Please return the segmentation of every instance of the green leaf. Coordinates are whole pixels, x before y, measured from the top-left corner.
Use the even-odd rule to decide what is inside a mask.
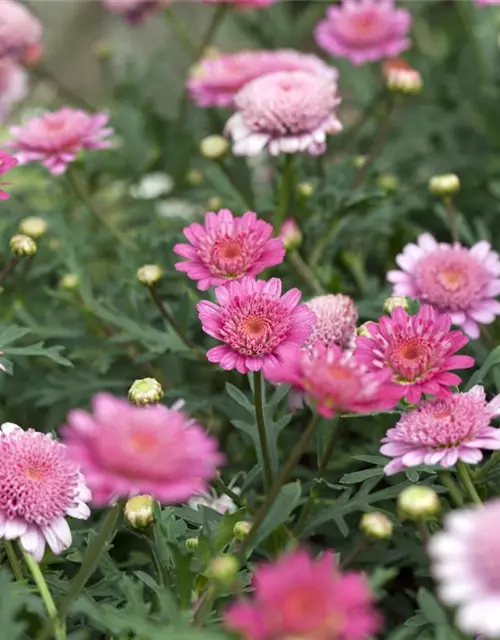
[[[428,622],[436,626],[448,624],[448,618],[446,613],[437,600],[430,592],[423,588],[420,588],[417,595],[417,601],[423,615],[424,615]]]
[[[369,478],[377,477],[381,477],[384,475],[383,468],[377,467],[351,473],[344,474],[340,480],[340,483],[345,484],[356,484],[364,481]]]
[[[45,357],[60,365],[68,367],[73,367],[73,363],[69,360],[61,355],[61,351],[65,348],[61,346],[45,347],[44,342],[39,342],[32,345],[21,347],[12,347],[2,348],[5,354],[13,356],[31,356],[33,357],[38,356]]]
[[[468,391],[475,385],[483,382],[487,374],[491,368],[499,364],[500,364],[500,345],[491,352],[484,363],[478,371],[473,374],[465,386],[464,391]]]
[[[252,401],[240,390],[236,387],[230,383],[226,383],[226,387],[225,388],[227,393],[233,401],[246,410],[250,413],[253,413],[254,410]]]
[[[254,543],[255,548],[281,525],[285,523],[299,502],[301,497],[301,485],[298,483],[290,483],[283,486],[268,514],[264,520]]]
[[[16,619],[22,605],[22,599],[19,594],[13,589],[18,585],[13,585],[9,574],[4,568],[0,568],[0,626],[2,638],[10,640],[21,640],[26,625]]]

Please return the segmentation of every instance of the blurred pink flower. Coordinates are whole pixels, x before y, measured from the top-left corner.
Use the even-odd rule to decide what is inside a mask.
[[[394,284],[393,295],[417,298],[450,315],[454,324],[462,326],[464,331],[472,338],[479,338],[479,323],[486,324],[492,323],[500,313],[500,303],[494,297],[500,293],[500,255],[492,250],[490,244],[485,241],[478,242],[470,249],[459,244],[438,243],[429,233],[419,236],[417,244],[409,243],[395,259],[401,270],[388,271],[387,279]]]
[[[57,111],[48,113],[30,120],[25,125],[11,127],[10,132],[14,139],[6,144],[14,150],[20,163],[41,162],[54,174],[61,174],[65,172],[68,164],[76,159],[78,152],[83,150],[108,148],[112,145],[106,138],[113,133],[113,129],[105,126],[110,118],[105,113],[97,113],[90,115],[83,111],[67,107],[63,107]]]
[[[297,289],[291,289],[282,296],[282,284],[280,279],[274,277],[268,281],[256,280],[250,277],[245,277],[240,280],[215,288],[215,294],[218,304],[202,300],[197,306],[203,330],[209,335],[225,343],[207,351],[207,357],[210,362],[219,363],[223,369],[230,370],[235,368],[243,374],[253,371],[259,371],[263,367],[277,361],[285,349],[291,345],[300,346],[310,334],[315,315],[302,304],[298,304],[302,293]]]
[[[14,104],[24,99],[27,93],[28,87],[27,78],[27,74],[21,66],[8,59],[0,60],[0,123],[4,118]]]
[[[0,151],[0,175],[5,173],[18,164],[18,160],[14,157],[7,153]],[[6,192],[0,189],[0,200],[5,200],[9,199],[10,195]],[[11,183],[1,182],[0,186],[5,186]]]
[[[390,475],[414,466],[423,465],[439,465],[443,467],[453,466],[459,460],[471,464],[480,462],[483,456],[480,449],[500,449],[500,429],[490,426],[490,420],[500,414],[500,395],[496,396],[491,402],[487,403],[483,387],[475,386],[469,392],[453,394],[450,398],[428,400],[404,414],[394,428],[388,430],[382,441],[381,453],[394,458],[385,468],[385,472]]]
[[[279,235],[283,242],[283,245],[286,250],[294,250],[298,248],[302,242],[303,238],[303,235],[301,230],[294,218],[286,218],[279,231]]]
[[[104,5],[109,11],[123,15],[133,24],[139,24],[148,14],[161,9],[170,4],[171,0],[102,0]]]
[[[35,61],[41,52],[42,25],[38,19],[22,4],[13,0],[1,0],[0,23],[0,59],[8,57],[20,62],[29,64]]]
[[[270,73],[281,71],[302,71],[320,75],[336,81],[338,77],[337,69],[328,65],[317,56],[292,50],[246,50],[231,54],[221,54],[203,58],[192,68],[187,83],[191,97],[201,107],[218,106],[229,106],[233,104],[234,97],[243,86],[252,80]]]
[[[318,45],[333,56],[347,57],[354,64],[358,65],[388,57],[394,57],[410,47],[410,42],[407,35],[411,25],[411,15],[407,10],[395,8],[393,0],[343,0],[340,6],[331,6],[327,9],[326,18],[317,25],[315,34]]]
[[[315,313],[316,319],[311,336],[305,343],[304,347],[312,347],[319,341],[327,347],[337,345],[341,350],[354,349],[355,344],[356,328],[358,317],[358,311],[354,302],[349,296],[342,294],[330,294],[315,297],[305,303],[311,311]]]
[[[476,0],[476,4],[479,5],[500,4],[500,0]]]
[[[92,496],[77,465],[68,457],[66,447],[53,439],[51,435],[39,433],[32,429],[25,431],[13,423],[5,423],[1,426],[0,439],[0,537],[9,540],[18,538],[24,549],[40,563],[44,554],[46,542],[55,554],[59,554],[70,546],[72,541],[71,531],[65,519],[67,515],[85,520],[91,515],[87,503]]]
[[[194,223],[184,229],[184,233],[190,244],[175,244],[174,252],[188,260],[175,264],[176,269],[187,273],[188,277],[198,281],[198,289],[203,291],[231,280],[247,275],[255,276],[268,267],[282,263],[285,252],[281,238],[272,238],[273,229],[271,225],[262,220],[259,220],[254,212],[247,212],[241,217],[234,217],[228,209],[222,209],[218,213],[208,212],[205,216],[205,224]]]
[[[399,396],[412,404],[419,402],[422,394],[432,394],[439,398],[448,398],[451,394],[450,387],[460,384],[461,378],[449,370],[468,368],[474,366],[474,359],[464,355],[455,355],[469,340],[461,331],[450,331],[451,323],[450,316],[438,312],[428,305],[423,305],[415,316],[411,316],[401,307],[396,307],[389,317],[381,317],[378,323],[372,322],[364,323],[371,337],[357,336],[355,356],[373,372],[390,371],[394,385],[399,391]]]
[[[256,7],[265,7],[271,5],[278,0],[203,0],[203,2],[208,3],[213,3],[218,4],[223,3],[230,4],[234,5],[238,7],[249,7],[247,8]]]
[[[223,462],[223,457],[217,450],[217,442],[205,433],[202,427],[188,417],[174,405],[171,409],[161,405],[137,407],[124,400],[105,393],[95,395],[92,402],[92,413],[77,409],[70,411],[62,433],[70,456],[79,464],[91,490],[93,503],[100,506],[108,505],[116,498],[148,493],[165,505],[182,502],[206,490],[208,481],[216,475],[216,466]]]
[[[381,626],[381,617],[374,607],[374,600],[364,576],[357,572],[340,573],[332,552],[325,552],[320,559],[312,559],[306,550],[300,549],[279,558],[274,562],[257,566],[253,581],[255,589],[253,599],[240,599],[228,607],[225,617],[225,623],[228,628],[239,633],[246,640],[306,639],[315,640],[363,640],[375,634]]]

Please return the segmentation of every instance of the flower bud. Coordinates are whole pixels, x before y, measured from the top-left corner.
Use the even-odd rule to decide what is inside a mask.
[[[37,245],[35,241],[30,237],[26,235],[19,234],[15,235],[10,239],[9,244],[11,250],[14,255],[19,257],[30,256],[34,255],[37,251]]]
[[[365,165],[367,160],[367,156],[361,155],[359,155],[353,158],[353,164],[355,168],[360,169]]]
[[[210,211],[214,211],[219,210],[222,204],[222,202],[221,198],[217,196],[213,196],[207,200],[207,206]]]
[[[109,43],[105,42],[101,42],[96,44],[93,48],[93,53],[96,58],[101,61],[105,61],[111,58],[113,54],[113,48]]]
[[[163,270],[157,265],[149,264],[143,266],[137,270],[136,275],[138,281],[142,284],[146,286],[151,286],[155,284],[160,281],[163,275]]]
[[[360,336],[367,337],[371,337],[371,335],[367,328],[370,323],[370,321],[364,323],[357,328],[357,335]]]
[[[251,523],[246,521],[241,521],[236,523],[233,529],[233,534],[236,540],[244,540],[249,533],[251,529]]]
[[[392,523],[386,515],[380,512],[370,512],[363,515],[360,522],[360,529],[367,537],[375,539],[388,539],[392,536],[393,528]]]
[[[19,229],[21,233],[32,238],[36,239],[42,236],[46,233],[48,226],[47,221],[40,217],[33,216],[25,218],[21,221],[19,225]]]
[[[231,584],[235,578],[237,574],[239,566],[237,559],[233,556],[227,555],[222,555],[213,559],[209,564],[208,573],[209,578],[222,584]]]
[[[295,250],[301,245],[303,237],[301,230],[293,218],[289,218],[284,221],[281,227],[279,234],[283,242],[283,246],[284,246],[286,250]]]
[[[128,393],[129,400],[134,404],[138,406],[145,406],[159,402],[163,396],[163,389],[159,382],[153,378],[137,379],[131,386]]]
[[[185,544],[187,550],[191,552],[195,551],[198,547],[199,543],[199,539],[196,537],[191,537],[186,539]]]
[[[422,485],[417,486],[409,486],[401,492],[398,498],[398,508],[401,518],[413,520],[419,520],[426,519],[436,514],[440,508],[440,503],[438,495],[432,488]]]
[[[126,504],[124,510],[124,516],[128,523],[133,527],[139,529],[144,529],[154,522],[154,500],[152,496],[148,495],[138,495],[129,499]]]
[[[195,169],[190,169],[186,174],[185,178],[187,183],[192,186],[197,186],[203,183],[204,175],[202,171]]]
[[[227,153],[229,146],[227,139],[219,135],[210,135],[203,139],[200,144],[200,149],[201,155],[208,159],[214,160],[223,157]]]
[[[307,198],[311,196],[314,192],[314,188],[312,184],[307,182],[303,182],[298,184],[297,189],[298,193],[302,196]]]
[[[383,304],[383,309],[384,313],[389,314],[397,307],[401,307],[407,311],[409,307],[407,298],[398,296],[393,296],[386,298]]]
[[[399,184],[399,180],[395,175],[391,174],[382,174],[378,177],[377,182],[378,186],[388,192],[393,192],[397,190]]]
[[[449,198],[456,194],[460,189],[460,181],[457,175],[453,174],[445,174],[443,175],[437,175],[430,178],[429,185],[429,190],[433,195],[444,198]]]
[[[422,88],[422,78],[419,72],[402,59],[390,59],[382,64],[382,72],[385,78],[387,88],[392,92],[407,95],[414,95],[419,93]]]
[[[77,289],[80,283],[80,277],[75,273],[67,273],[62,276],[59,282],[60,287],[67,290],[72,290]]]

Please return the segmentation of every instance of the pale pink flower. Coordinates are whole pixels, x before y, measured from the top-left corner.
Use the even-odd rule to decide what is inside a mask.
[[[294,250],[298,248],[302,242],[303,238],[302,232],[296,221],[292,218],[287,218],[283,223],[279,231],[279,235],[283,242],[283,245],[286,250]]]
[[[255,212],[247,212],[241,217],[235,217],[228,209],[222,209],[218,213],[206,212],[204,224],[194,223],[187,227],[183,231],[190,244],[175,244],[174,253],[188,260],[176,263],[176,269],[187,273],[189,278],[198,281],[198,289],[203,291],[231,280],[237,279],[246,275],[255,276],[267,268],[282,263],[285,253],[281,238],[272,238],[273,228],[267,222],[258,219]]]
[[[162,503],[171,504],[182,502],[206,490],[208,481],[216,475],[216,467],[223,461],[215,440],[206,434],[203,428],[176,407],[168,408],[162,405],[138,407],[109,394],[101,393],[93,397],[91,414],[77,408],[69,412],[67,422],[62,431],[69,455],[80,465],[91,490],[93,503],[100,506],[108,505],[117,498],[143,494],[149,494]]]
[[[414,466],[422,465],[439,465],[443,467],[451,467],[459,460],[474,465],[483,459],[482,449],[500,449],[500,429],[490,426],[491,419],[500,415],[500,394],[487,404],[484,388],[476,385],[469,392],[452,394],[449,398],[428,400],[404,414],[394,428],[389,429],[382,441],[381,453],[394,458],[385,468],[385,472],[390,475]]]
[[[71,546],[72,536],[65,517],[70,516],[81,519],[87,519],[91,513],[86,503],[92,498],[78,467],[69,457],[65,446],[53,439],[51,435],[39,433],[31,429],[24,431],[17,425],[5,422],[1,427],[0,438],[0,537],[9,540],[18,539],[24,549],[39,562],[43,559],[46,542],[56,555]]]
[[[476,4],[480,6],[483,5],[487,5],[494,4],[492,5],[499,4],[500,4],[500,0],[476,0]]]
[[[328,294],[313,298],[305,304],[315,313],[316,319],[311,336],[304,344],[306,348],[314,346],[318,341],[328,347],[336,345],[342,350],[351,350],[355,347],[356,326],[358,318],[358,311],[354,302],[349,296],[342,294]]]
[[[500,303],[495,298],[500,292],[500,257],[486,241],[480,241],[470,248],[464,247],[457,243],[453,244],[439,243],[428,233],[419,236],[417,244],[409,243],[395,259],[401,270],[388,271],[387,279],[394,284],[393,294],[399,296],[408,296],[421,300],[450,315],[454,324],[462,326],[464,331],[472,338],[479,338],[479,324],[491,324],[500,313]]]
[[[489,501],[482,507],[466,508],[455,511],[446,516],[443,531],[434,535],[431,539],[428,549],[432,561],[431,571],[438,584],[438,594],[445,604],[457,607],[456,622],[459,629],[468,635],[481,634],[481,638],[498,638],[500,634],[500,499]]]
[[[391,371],[393,384],[399,389],[399,397],[405,397],[409,403],[419,403],[422,394],[432,394],[439,398],[445,398],[451,395],[450,387],[457,385],[461,382],[461,378],[449,370],[468,368],[474,366],[474,359],[464,355],[455,355],[469,340],[461,331],[450,331],[451,323],[450,316],[438,312],[428,305],[423,305],[415,316],[411,316],[401,307],[396,307],[392,312],[390,317],[381,317],[378,323],[372,322],[364,323],[371,337],[357,336],[355,356],[373,371]]]
[[[20,163],[42,162],[53,174],[61,174],[65,172],[68,164],[76,159],[79,152],[83,150],[108,148],[113,145],[106,139],[114,130],[106,126],[110,117],[103,113],[88,114],[84,111],[67,107],[63,107],[57,111],[48,113],[30,120],[25,125],[11,127],[10,132],[13,138],[7,145],[15,151]]]
[[[4,119],[14,104],[23,100],[27,93],[28,88],[27,81],[27,73],[21,66],[8,59],[0,60],[0,122]]]
[[[238,508],[235,502],[230,497],[225,494],[219,496],[214,492],[200,494],[192,498],[188,501],[188,506],[194,510],[198,510],[200,506],[211,508],[221,514],[236,512]],[[238,496],[242,491],[237,487],[231,487],[232,491]]]
[[[245,277],[240,280],[231,282],[214,290],[218,305],[208,301],[201,301],[197,306],[203,329],[207,334],[225,343],[207,351],[207,357],[210,362],[219,363],[223,369],[230,370],[235,368],[242,374],[260,370],[265,366],[276,362],[287,347],[295,345],[300,346],[310,335],[315,316],[302,304],[298,304],[302,293],[297,289],[291,289],[282,296],[282,284],[280,279],[272,278],[268,281],[256,280],[250,277]]]
[[[313,640],[364,640],[377,632],[381,625],[381,617],[374,607],[374,599],[363,574],[356,572],[341,573],[332,552],[328,551],[318,559],[313,559],[306,550],[300,549],[288,554],[271,563],[258,566],[253,577],[254,591],[253,599],[241,599],[230,605],[225,614],[225,623],[228,628],[239,633],[244,640],[308,639]]]
[[[246,50],[230,54],[219,54],[203,58],[192,68],[187,82],[187,86],[192,98],[198,105],[203,107],[232,105],[234,97],[245,84],[259,77],[272,73],[282,71],[302,71],[320,75],[337,82],[338,72],[334,67],[328,65],[315,55],[306,54],[293,50],[285,49],[281,50]]]
[[[4,174],[18,164],[18,160],[14,157],[7,153],[0,151],[0,175]],[[0,200],[5,200],[9,199],[10,195],[6,192],[0,189]],[[11,183],[0,182],[0,186],[5,186]]]
[[[39,20],[22,4],[13,0],[1,0],[0,5],[0,59],[8,57],[23,63],[30,63],[36,60],[39,56],[41,49],[42,26]]]
[[[337,86],[335,80],[321,75],[299,71],[286,71],[268,74],[249,82],[235,95],[234,102],[237,110],[227,122],[225,132],[233,138],[233,154],[254,156],[267,148],[270,154],[306,152],[312,155],[322,154],[326,149],[326,135],[341,132],[342,126],[333,111],[341,101],[337,94]]]
[[[115,13],[124,15],[127,20],[133,24],[138,24],[150,13],[160,10],[169,4],[171,0],[103,0],[104,6],[110,11]]]
[[[411,15],[407,10],[395,8],[393,0],[343,0],[340,6],[331,6],[327,9],[326,18],[317,25],[315,33],[316,41],[321,48],[333,55],[347,58],[356,65],[389,57],[394,57],[410,47],[410,41],[407,36],[411,25]]]

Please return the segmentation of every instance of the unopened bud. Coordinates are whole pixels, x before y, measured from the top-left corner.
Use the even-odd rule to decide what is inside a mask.
[[[196,550],[198,547],[199,543],[199,539],[196,537],[191,537],[186,539],[185,544],[187,550],[191,552]]]
[[[219,135],[210,135],[203,139],[200,144],[200,149],[201,155],[208,159],[219,159],[227,153],[229,146],[227,139]]]
[[[21,233],[30,237],[36,239],[42,236],[46,233],[48,226],[47,221],[40,217],[33,216],[25,218],[21,221],[19,225],[19,229]]]
[[[93,49],[93,52],[96,58],[101,61],[105,61],[111,58],[113,54],[113,50],[112,46],[108,43],[104,42],[100,42],[95,45]]]
[[[246,538],[250,531],[252,526],[250,522],[245,521],[241,521],[236,523],[233,529],[233,533],[234,537],[238,540],[242,540]]]
[[[301,245],[303,238],[302,232],[297,224],[294,219],[288,217],[284,222],[280,229],[279,234],[283,242],[283,246],[284,246],[286,250],[295,250]]]
[[[433,195],[444,198],[449,198],[456,194],[460,189],[460,181],[457,175],[453,174],[445,174],[443,175],[437,175],[430,178],[429,185],[429,190]]]
[[[386,298],[383,304],[383,311],[387,314],[391,314],[394,309],[398,307],[402,307],[403,309],[407,311],[409,307],[408,300],[406,297],[394,296]]]
[[[405,519],[416,520],[426,519],[436,514],[440,508],[440,503],[438,495],[432,488],[425,486],[410,486],[403,490],[398,497],[398,509],[401,517]]]
[[[360,523],[360,529],[366,536],[375,539],[388,539],[392,536],[393,528],[392,523],[386,515],[380,512],[372,512],[370,513],[365,513],[362,517]]]
[[[377,182],[378,186],[388,192],[393,192],[397,190],[399,184],[399,180],[395,175],[391,174],[382,174],[378,177]]]
[[[303,182],[298,184],[297,189],[298,193],[304,197],[310,197],[313,193],[314,192],[314,188],[312,184],[307,182]]]
[[[134,404],[138,406],[145,406],[159,402],[163,396],[163,390],[161,384],[154,378],[137,379],[131,386],[128,393],[129,400]]]
[[[367,160],[367,156],[361,155],[359,155],[353,158],[353,164],[355,168],[359,169],[363,167],[366,164]]]
[[[371,337],[371,333],[368,329],[368,325],[372,323],[369,321],[364,323],[357,328],[357,335],[360,336],[367,337]]]
[[[222,202],[221,198],[217,196],[213,196],[207,200],[207,206],[210,211],[214,211],[219,210],[222,204]]]
[[[407,95],[414,95],[420,92],[423,84],[421,74],[417,70],[413,68],[405,61],[401,59],[391,59],[383,63],[382,67],[382,71],[385,78],[387,88],[392,92]]]
[[[237,574],[239,566],[237,559],[233,556],[227,555],[222,555],[213,559],[210,563],[208,570],[209,578],[222,584],[229,584],[233,582]]]
[[[150,495],[138,495],[129,499],[126,504],[124,510],[124,516],[128,523],[133,527],[139,529],[144,529],[154,522],[154,498]]]
[[[189,185],[193,186],[197,186],[203,183],[204,175],[202,171],[195,169],[190,169],[186,174],[186,181]]]
[[[37,251],[37,245],[35,241],[30,237],[26,235],[19,234],[14,236],[10,239],[9,245],[12,252],[15,256],[30,256],[34,255]]]
[[[80,277],[75,273],[67,273],[62,276],[59,283],[61,288],[68,290],[72,290],[77,289],[80,283]]]
[[[136,275],[138,281],[142,284],[146,286],[151,286],[155,284],[160,281],[163,275],[163,270],[157,265],[149,264],[143,266],[137,270]]]

